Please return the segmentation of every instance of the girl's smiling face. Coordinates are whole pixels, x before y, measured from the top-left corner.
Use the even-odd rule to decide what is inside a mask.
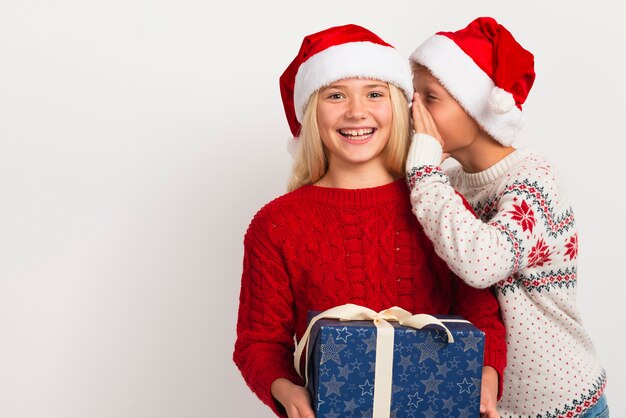
[[[389,141],[393,118],[389,87],[387,83],[376,80],[351,78],[337,81],[320,90],[317,108],[317,121],[320,135],[327,152],[329,169],[336,165],[346,166],[370,163],[383,164],[383,152]]]

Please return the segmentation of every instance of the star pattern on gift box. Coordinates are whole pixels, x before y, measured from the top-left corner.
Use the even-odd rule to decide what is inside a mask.
[[[426,341],[422,344],[417,346],[418,349],[421,349],[421,352],[419,362],[421,363],[429,359],[433,360],[435,363],[439,363],[438,351],[442,348],[442,344],[435,342],[430,332],[426,338]]]
[[[450,397],[446,399],[443,399],[443,409],[448,409],[446,410],[450,411],[454,410],[456,403],[452,397]]]
[[[326,396],[330,396],[332,393],[336,394],[341,397],[341,388],[345,383],[346,382],[341,382],[336,380],[335,376],[332,376],[330,381],[322,383],[322,385],[326,387],[327,391],[326,392]]]
[[[349,379],[349,375],[353,372],[350,370],[350,365],[348,364],[344,365],[346,366],[339,367],[339,373],[338,377],[340,378],[344,378]]]
[[[444,332],[430,328],[418,331],[394,325],[393,367],[390,416],[399,418],[448,417],[478,416],[484,334],[474,327],[461,333],[452,331],[455,343],[448,343]],[[376,357],[377,333],[374,326],[352,326],[344,321],[336,321],[340,324],[323,332],[314,344],[317,348],[316,360],[309,364],[309,371],[315,370],[315,377],[309,378],[309,382],[315,382],[318,388],[312,394],[317,401],[316,417],[325,418],[359,418],[372,417],[373,398],[376,390]]]
[[[334,330],[338,333],[337,338],[338,342],[340,340],[346,343],[348,342],[348,338],[353,335],[347,329],[347,327],[343,327],[343,328]]]
[[[365,343],[367,347],[366,352],[366,354],[372,351],[375,351],[376,347],[376,344],[377,336],[375,333],[371,333],[369,337],[363,340],[363,343]]]
[[[422,363],[417,370],[417,368],[412,368],[414,372],[419,369],[419,372],[423,374],[427,374],[427,372],[431,369],[424,363]]]
[[[482,379],[480,378],[471,377],[472,380],[475,388],[473,393],[470,395],[473,397],[478,397],[480,396],[481,384]],[[482,376],[482,371],[481,374]]]
[[[416,391],[414,395],[408,395],[409,399],[409,401],[408,405],[417,408],[419,407],[419,403],[423,401],[423,399],[419,397],[419,393],[417,392]]]
[[[482,339],[478,337],[473,335],[473,333],[468,333],[470,334],[466,337],[460,339],[465,343],[464,351],[467,351],[471,349],[472,349],[478,352],[478,343],[480,343]]]
[[[317,406],[318,410],[319,410],[321,406],[325,403],[321,398],[321,394],[319,392],[317,395]]]
[[[437,370],[437,374],[443,376],[445,379],[447,376],[447,374],[450,370],[445,363],[437,365],[436,366]]]
[[[404,391],[404,388],[400,387],[401,386],[392,385],[392,401],[398,392],[399,393],[400,393]]]
[[[426,394],[432,391],[432,392],[439,393],[439,385],[444,381],[442,380],[435,379],[435,377],[433,373],[431,373],[429,379],[423,381],[424,385],[425,385],[425,389],[424,393]]]
[[[359,386],[361,389],[361,396],[363,396],[367,394],[373,396],[373,393],[374,385],[367,380],[366,380],[364,384]]]
[[[355,410],[359,407],[357,403],[353,400],[355,399],[353,398],[348,401],[344,402],[345,404],[345,409],[344,407],[345,412],[349,412],[352,414],[353,414]]]
[[[458,418],[471,418],[472,416],[471,411],[470,413],[469,408],[463,408],[458,411]]]
[[[462,379],[464,380],[460,383],[457,383],[457,384],[460,388],[460,393],[464,393],[466,390],[468,394],[472,392],[471,391],[472,386],[475,386],[470,382],[466,380],[468,379]]]
[[[467,361],[467,369],[469,370],[478,371],[482,367],[482,363],[480,363],[477,359],[473,358]]]
[[[451,367],[452,368],[457,369],[459,365],[459,363],[458,359],[454,358],[450,360],[449,363]]]
[[[430,406],[428,410],[423,412],[423,417],[426,418],[436,418],[437,415],[437,411],[434,411]]]
[[[401,359],[398,365],[404,368],[405,372],[407,367],[412,366],[413,362],[412,364],[411,356],[409,355],[405,356],[401,355]]]
[[[323,376],[329,376],[330,374],[330,368],[325,365],[321,367],[320,368],[320,375]]]
[[[350,363],[353,371],[360,370],[361,370],[361,366],[363,363],[358,361],[358,360],[353,361],[355,362]]]
[[[344,344],[335,344],[334,338],[330,337],[326,342],[326,344],[322,345],[321,350],[322,354],[321,363],[322,365],[328,361],[333,361],[339,365],[341,364],[341,361],[339,353],[348,346]]]
[[[448,342],[448,338],[447,334],[443,331],[438,330],[436,331],[435,332],[435,338],[433,338],[437,341],[440,341],[444,343],[446,343]]]

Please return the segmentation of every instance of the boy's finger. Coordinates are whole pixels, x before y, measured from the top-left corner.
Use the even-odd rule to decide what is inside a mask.
[[[416,109],[419,111],[421,123],[421,127],[423,128],[425,133],[437,138],[439,134],[433,119],[428,111],[421,101],[421,98],[418,94],[419,101],[419,105]]]
[[[430,134],[431,130],[430,124],[427,118],[428,114],[421,100],[420,96],[416,92],[415,97],[413,104],[413,111],[414,127],[417,133],[425,133]]]

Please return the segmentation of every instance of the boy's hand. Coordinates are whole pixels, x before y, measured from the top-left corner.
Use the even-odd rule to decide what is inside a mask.
[[[442,138],[431,115],[422,103],[419,93],[414,93],[412,105],[413,127],[415,133],[420,133],[428,135],[436,139],[440,143],[442,148],[445,146]],[[450,155],[445,152],[442,156],[442,162]]]
[[[498,374],[491,366],[484,366],[482,374],[481,396],[480,405],[480,418],[501,418],[496,409],[498,386]]]
[[[315,416],[311,406],[310,396],[308,391],[303,387],[295,384],[284,378],[278,378],[271,384],[271,392],[275,399],[282,404],[286,411],[289,418],[314,418]]]

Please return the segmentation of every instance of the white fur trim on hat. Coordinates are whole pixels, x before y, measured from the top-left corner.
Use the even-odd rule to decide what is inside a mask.
[[[516,107],[512,95],[496,86],[491,78],[451,39],[442,35],[434,35],[419,46],[410,56],[410,60],[427,67],[446,89],[459,103],[478,123],[488,133],[495,139],[504,145],[510,145],[523,124],[523,115],[520,109]]]
[[[294,90],[294,102],[297,120],[301,123],[308,100],[313,92],[338,80],[349,78],[363,78],[379,80],[391,83],[402,89],[408,101],[412,101],[413,90],[411,69],[408,62],[395,48],[369,42],[351,42],[330,47],[316,54],[300,65],[296,76]]]

